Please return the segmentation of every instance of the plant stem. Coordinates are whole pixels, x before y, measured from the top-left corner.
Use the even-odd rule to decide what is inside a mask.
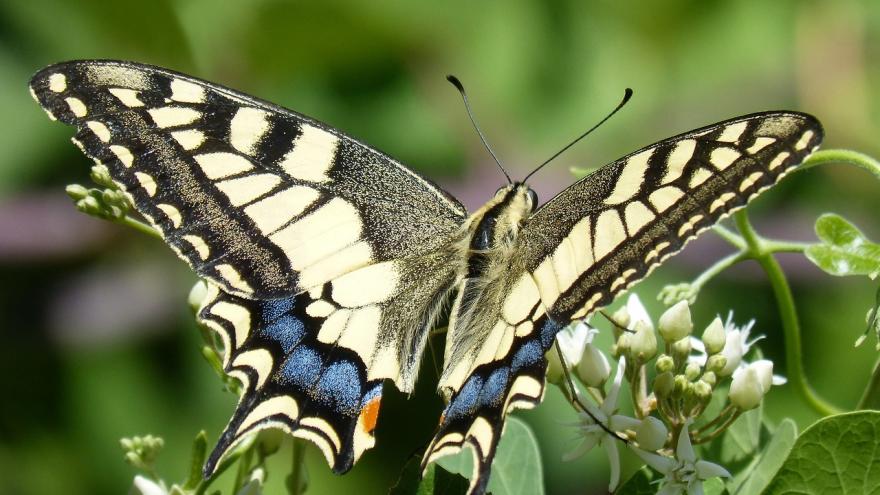
[[[291,472],[288,479],[288,490],[291,495],[298,495],[304,492],[303,488],[304,484],[303,474],[304,472],[304,462],[305,458],[304,453],[305,448],[302,440],[293,437],[292,465]]]
[[[817,412],[824,416],[840,412],[840,410],[817,395],[807,381],[803,367],[800,330],[793,296],[786,278],[779,264],[771,252],[765,248],[763,241],[755,231],[749,221],[745,210],[741,210],[734,214],[735,222],[747,245],[752,258],[756,260],[765,271],[771,284],[776,298],[784,333],[785,351],[788,377],[791,383],[804,400]]]
[[[159,239],[163,239],[161,235],[156,229],[151,226],[132,217],[126,215],[121,219],[117,221],[122,224],[133,228],[138,231]]]
[[[727,418],[720,426],[709,434],[705,436],[694,438],[692,435],[692,443],[697,444],[704,443],[712,440],[718,436],[728,428],[732,424],[737,420],[742,413],[738,408],[734,413]]]
[[[869,156],[858,152],[847,150],[831,149],[833,150],[826,150],[818,151],[809,156],[800,166],[798,170],[805,170],[820,165],[835,163],[843,163],[855,166],[868,171],[880,179],[880,162]]]
[[[747,251],[740,251],[731,254],[720,260],[704,271],[696,278],[692,281],[690,285],[694,294],[698,293],[702,287],[704,285],[715,276],[717,275],[726,269],[738,263],[747,259],[749,254]]]
[[[872,373],[871,378],[857,406],[857,409],[880,409],[880,360],[878,360]]]

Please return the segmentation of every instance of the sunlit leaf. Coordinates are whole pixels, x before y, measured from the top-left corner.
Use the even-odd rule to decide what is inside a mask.
[[[817,220],[815,228],[821,243],[809,246],[805,252],[806,257],[823,270],[830,274],[839,276],[850,275],[866,275],[873,279],[880,273],[880,245],[867,240],[863,234],[853,225],[838,215],[832,214],[824,214]]]
[[[880,458],[876,454],[880,448],[880,411],[861,411],[828,417],[809,427],[797,440],[790,454],[768,488],[764,493],[770,495],[796,493],[806,495],[832,493],[846,495],[859,495],[875,492],[880,483]]]
[[[773,432],[767,445],[748,467],[738,472],[728,484],[728,489],[731,493],[744,495],[762,492],[771,481],[780,468],[793,447],[797,437],[797,426],[791,419],[785,418]]]

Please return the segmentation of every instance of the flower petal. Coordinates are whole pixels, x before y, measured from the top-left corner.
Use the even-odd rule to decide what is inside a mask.
[[[152,480],[141,475],[135,475],[133,483],[135,488],[140,495],[168,495],[167,490]]]
[[[625,361],[625,356],[621,356],[619,359],[617,368],[613,383],[605,399],[602,404],[601,409],[608,417],[613,413],[617,406],[617,401],[625,371],[626,364]]]
[[[614,492],[614,491],[620,480],[620,458],[616,439],[611,438],[607,434],[602,443],[608,457],[610,470],[609,492]]]
[[[698,478],[703,480],[715,477],[723,477],[730,478],[731,475],[723,466],[707,461],[700,460],[695,463],[695,468]]]
[[[688,429],[692,420],[688,420],[685,424],[680,433],[679,436],[676,449],[676,457],[680,460],[692,463],[696,461],[696,455],[691,442]]]
[[[572,451],[563,455],[562,460],[566,462],[579,458],[594,448],[601,438],[601,434],[588,434],[583,436],[583,439],[580,445]]]
[[[642,450],[629,444],[628,444],[633,452],[638,456],[648,465],[662,474],[666,475],[670,473],[677,462],[672,458]]]

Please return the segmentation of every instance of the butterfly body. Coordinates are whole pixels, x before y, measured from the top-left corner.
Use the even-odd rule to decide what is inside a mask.
[[[40,70],[31,81],[32,94],[51,117],[78,128],[74,142],[92,159],[107,166],[113,180],[172,249],[208,282],[209,292],[199,311],[199,321],[216,331],[225,345],[224,368],[243,383],[242,399],[204,468],[208,476],[225,453],[249,433],[273,426],[315,443],[336,472],[345,472],[373,443],[384,381],[391,380],[401,391],[412,392],[428,335],[452,300],[440,386],[448,402],[423,463],[470,445],[476,460],[471,492],[485,492],[494,452],[509,411],[537,405],[543,396],[547,352],[560,329],[606,304],[697,235],[777,181],[804,160],[822,141],[822,127],[814,117],[796,112],[763,112],[721,122],[661,141],[608,164],[541,205],[526,183],[510,183],[473,214],[440,188],[384,154],[318,121],[230,89],[165,69],[128,61],[68,61]]]

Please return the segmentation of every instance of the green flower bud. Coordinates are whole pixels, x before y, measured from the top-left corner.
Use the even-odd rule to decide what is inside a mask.
[[[672,349],[675,357],[680,361],[684,361],[691,352],[691,341],[690,337],[686,337],[674,342],[672,345]]]
[[[717,381],[717,377],[715,373],[710,371],[707,372],[702,375],[701,380],[707,383],[711,386],[713,387],[716,385]]]
[[[693,328],[689,307],[687,302],[683,300],[677,303],[665,311],[660,317],[658,323],[658,330],[663,338],[667,342],[675,342],[685,338],[690,334]]]
[[[615,324],[621,328],[625,329],[629,327],[630,321],[630,316],[625,304],[619,308],[613,313],[611,318]]]
[[[196,313],[200,310],[208,291],[208,286],[204,280],[199,280],[194,284],[189,293],[188,298],[188,303],[192,311]]]
[[[716,316],[716,317],[705,330],[702,336],[702,340],[705,346],[707,354],[711,355],[719,353],[724,347],[726,339],[726,336],[723,323],[720,318]]]
[[[559,385],[563,383],[564,372],[560,361],[558,353],[552,345],[545,355],[548,362],[547,370],[545,375],[548,382],[557,385]]]
[[[77,201],[85,197],[89,194],[89,190],[85,187],[81,185],[77,184],[71,184],[65,187],[66,194],[73,200]]]
[[[636,431],[636,439],[641,449],[649,451],[655,451],[663,447],[666,443],[668,435],[668,431],[664,423],[658,418],[651,416],[647,416],[641,422]]]
[[[658,358],[655,363],[655,367],[658,373],[670,372],[674,370],[675,364],[673,358],[670,356],[665,354],[661,354]]]
[[[684,373],[686,378],[690,381],[696,380],[699,376],[701,372],[701,368],[698,364],[694,363],[688,363],[685,368],[685,372]]]
[[[656,397],[661,400],[666,398],[673,392],[675,385],[674,375],[670,371],[666,371],[661,373],[654,378],[653,385],[653,391]]]
[[[720,354],[716,354],[708,357],[706,365],[706,370],[711,371],[717,374],[721,374],[721,371],[726,367],[727,363],[727,358]]]
[[[655,357],[657,350],[657,340],[654,331],[648,325],[641,321],[637,321],[635,327],[635,333],[629,338],[630,346],[628,355],[637,363],[644,363]]]
[[[687,379],[684,375],[674,375],[674,384],[673,393],[679,396],[685,393],[689,385],[689,381]]]
[[[701,401],[705,401],[711,398],[712,392],[712,385],[702,380],[697,380],[693,385],[693,390],[696,397],[698,399]]]

